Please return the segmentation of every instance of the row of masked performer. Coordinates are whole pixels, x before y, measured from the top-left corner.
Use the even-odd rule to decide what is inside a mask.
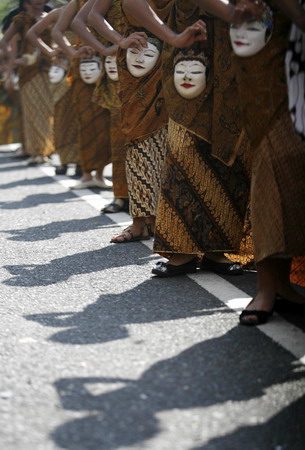
[[[305,193],[304,98],[305,12],[299,0],[243,0],[233,3],[211,0],[71,0],[64,7],[45,13],[43,0],[22,1],[22,9],[12,20],[0,44],[10,67],[9,74],[18,65],[24,151],[32,156],[31,160],[51,155],[56,149],[63,165],[79,162],[83,175],[76,188],[96,186],[108,187],[103,172],[105,165],[112,161],[114,200],[106,208],[107,213],[129,208],[132,224],[112,238],[111,243],[123,244],[154,238],[154,252],[165,258],[153,267],[152,274],[161,277],[170,277],[207,270],[227,276],[242,275],[245,266],[255,264],[258,280],[257,294],[240,316],[240,323],[247,325],[265,324],[276,308],[289,308],[305,313],[305,299],[295,285],[305,285]]]

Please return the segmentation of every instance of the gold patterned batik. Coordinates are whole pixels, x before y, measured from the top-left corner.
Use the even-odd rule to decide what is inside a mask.
[[[126,161],[126,167],[130,206],[130,213],[132,217],[144,217],[155,216],[157,207],[161,183],[161,173],[167,146],[167,125],[144,140],[138,141],[134,141],[132,144],[128,145]]]
[[[54,108],[48,75],[45,72],[39,73],[20,88],[20,93],[22,113],[22,119],[24,143],[27,154],[32,155],[36,155],[49,156],[55,151],[54,144],[53,126],[54,122]]]
[[[69,88],[62,93],[63,94],[57,101],[55,105],[54,128],[54,141],[56,150],[58,153],[62,164],[79,163],[79,125],[75,106],[72,100],[72,90]]]
[[[249,233],[248,241],[245,240],[245,221],[249,199],[249,179],[241,157],[237,156],[233,166],[229,167],[212,157],[210,144],[197,137],[180,125],[170,120],[168,134],[168,151],[163,172],[163,179],[157,213],[156,232],[154,251],[161,254],[170,253],[201,254],[207,252],[240,252],[242,242],[248,242],[238,260],[245,262],[249,261],[252,257],[251,238]]]

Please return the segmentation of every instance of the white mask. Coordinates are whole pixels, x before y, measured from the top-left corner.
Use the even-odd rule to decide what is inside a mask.
[[[94,61],[81,61],[79,66],[81,79],[87,84],[92,84],[96,83],[100,76],[102,71],[101,63],[99,64],[98,62]]]
[[[118,76],[117,61],[116,56],[107,56],[105,60],[105,69],[108,77],[113,81],[118,81]]]
[[[248,57],[252,56],[256,54],[263,49],[271,37],[272,33],[270,32],[268,37],[266,39],[267,27],[263,22],[252,19],[246,22],[245,22],[240,25],[231,24],[230,29],[230,34],[231,44],[234,52],[237,56],[242,57]]]
[[[153,44],[147,41],[148,48],[142,48],[144,47],[136,48],[128,48],[127,52],[126,60],[128,69],[132,76],[139,78],[144,76],[152,70],[155,66],[158,60],[160,55],[160,50]]]
[[[49,80],[52,84],[56,84],[61,82],[65,76],[65,72],[64,68],[59,66],[54,65],[50,67],[48,74],[49,76]]]
[[[174,78],[174,84],[177,91],[181,96],[187,99],[193,99],[199,96],[204,90],[206,86],[206,66],[200,61],[193,59],[185,59],[180,61],[175,65]]]

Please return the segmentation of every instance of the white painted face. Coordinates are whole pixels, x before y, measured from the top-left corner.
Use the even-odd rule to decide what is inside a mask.
[[[60,83],[63,79],[65,75],[65,71],[63,67],[52,65],[54,66],[51,66],[48,73],[50,82],[53,84],[55,84]]]
[[[80,70],[80,74],[81,78],[84,82],[88,84],[92,84],[96,83],[100,76],[102,71],[101,62],[99,66],[98,62],[94,61],[81,61],[79,66]]]
[[[232,47],[235,54],[240,57],[248,57],[252,56],[256,54],[263,49],[271,37],[271,32],[267,40],[266,37],[267,28],[264,23],[256,20],[252,19],[240,25],[231,24],[230,29],[230,38]]]
[[[105,69],[108,77],[113,81],[118,81],[118,77],[117,60],[116,56],[107,56],[105,60]]]
[[[192,99],[198,97],[204,90],[206,86],[206,66],[201,62],[197,60],[193,59],[189,60],[185,59],[180,61],[175,65],[174,80],[174,84],[177,91],[181,96],[187,99]]]
[[[155,66],[158,60],[160,55],[160,50],[153,44],[147,41],[148,48],[138,47],[140,48],[128,48],[127,52],[126,60],[128,69],[132,76],[139,78],[144,76],[152,70]]]

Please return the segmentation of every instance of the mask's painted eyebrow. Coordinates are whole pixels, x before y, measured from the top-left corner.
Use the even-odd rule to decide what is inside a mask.
[[[250,19],[250,20],[246,22],[246,26],[253,25],[259,26],[257,27],[264,29],[262,28],[266,28],[264,24],[264,23],[261,22],[255,19]]]
[[[191,64],[191,67],[196,66],[202,67],[201,66],[204,64],[197,62],[195,62]]]

